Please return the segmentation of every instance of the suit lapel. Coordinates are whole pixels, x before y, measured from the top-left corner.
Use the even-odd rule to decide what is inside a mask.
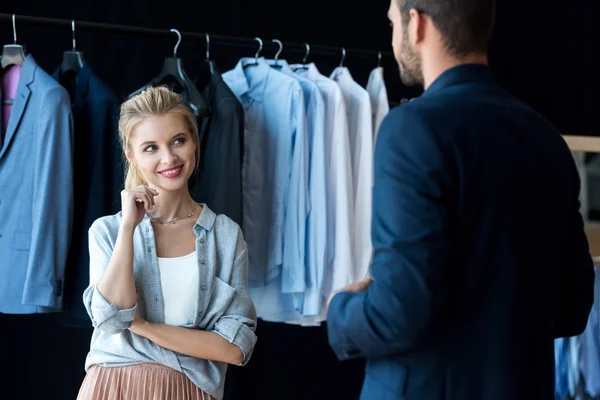
[[[29,86],[33,81],[35,68],[38,68],[31,55],[28,55],[23,66],[12,108],[3,145],[0,151],[0,160],[7,151],[13,138],[14,137],[19,126],[23,115],[26,109],[31,92]]]

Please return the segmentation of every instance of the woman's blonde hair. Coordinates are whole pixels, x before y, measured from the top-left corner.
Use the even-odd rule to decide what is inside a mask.
[[[150,117],[172,113],[178,115],[187,123],[193,140],[196,145],[196,169],[200,160],[200,147],[198,129],[196,119],[190,108],[186,104],[182,96],[169,90],[167,87],[162,86],[160,87],[149,87],[126,101],[120,106],[120,114],[118,126],[120,142],[124,153],[130,149],[130,140],[131,134],[135,126],[140,122]],[[125,153],[124,161],[125,163],[125,189],[131,188],[141,185],[148,185],[137,166],[132,166]]]

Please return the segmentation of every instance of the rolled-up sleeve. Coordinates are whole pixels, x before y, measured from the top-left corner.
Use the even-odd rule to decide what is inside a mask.
[[[97,288],[97,283],[102,277],[109,263],[113,247],[108,232],[97,225],[93,224],[88,233],[89,241],[90,263],[90,284],[83,294],[83,299],[84,305],[92,322],[92,326],[112,334],[117,334],[129,328],[134,320],[137,306],[127,309],[120,310],[106,300]]]
[[[241,366],[246,365],[250,359],[257,340],[255,332],[257,321],[256,309],[248,292],[248,254],[246,245],[240,232],[238,239],[238,247],[239,251],[236,257],[229,285],[233,287],[236,291],[233,299],[222,316],[216,321],[213,331],[221,336],[230,343],[234,344],[240,348],[243,354]]]

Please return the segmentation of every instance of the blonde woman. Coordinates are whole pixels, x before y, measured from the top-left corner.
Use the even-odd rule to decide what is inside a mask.
[[[224,215],[216,215],[204,204],[197,204],[190,195],[187,183],[199,161],[199,139],[195,118],[180,96],[163,87],[149,88],[121,105],[119,132],[127,164],[125,189],[122,193],[122,210],[118,214],[97,219],[89,231],[90,267],[90,284],[84,294],[84,302],[95,328],[85,366],[87,373],[77,399],[95,400],[142,399],[222,399],[227,364],[246,365],[255,345],[256,312],[247,290],[247,248],[239,226]]]

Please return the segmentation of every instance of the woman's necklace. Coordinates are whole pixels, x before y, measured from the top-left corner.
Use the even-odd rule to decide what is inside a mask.
[[[185,216],[179,217],[177,217],[171,220],[166,221],[158,217],[152,215],[148,212],[145,213],[153,220],[159,223],[160,224],[174,224],[180,220],[191,217],[195,214],[196,206],[194,206],[194,208],[190,213]],[[201,205],[198,203],[196,203],[196,205]]]

